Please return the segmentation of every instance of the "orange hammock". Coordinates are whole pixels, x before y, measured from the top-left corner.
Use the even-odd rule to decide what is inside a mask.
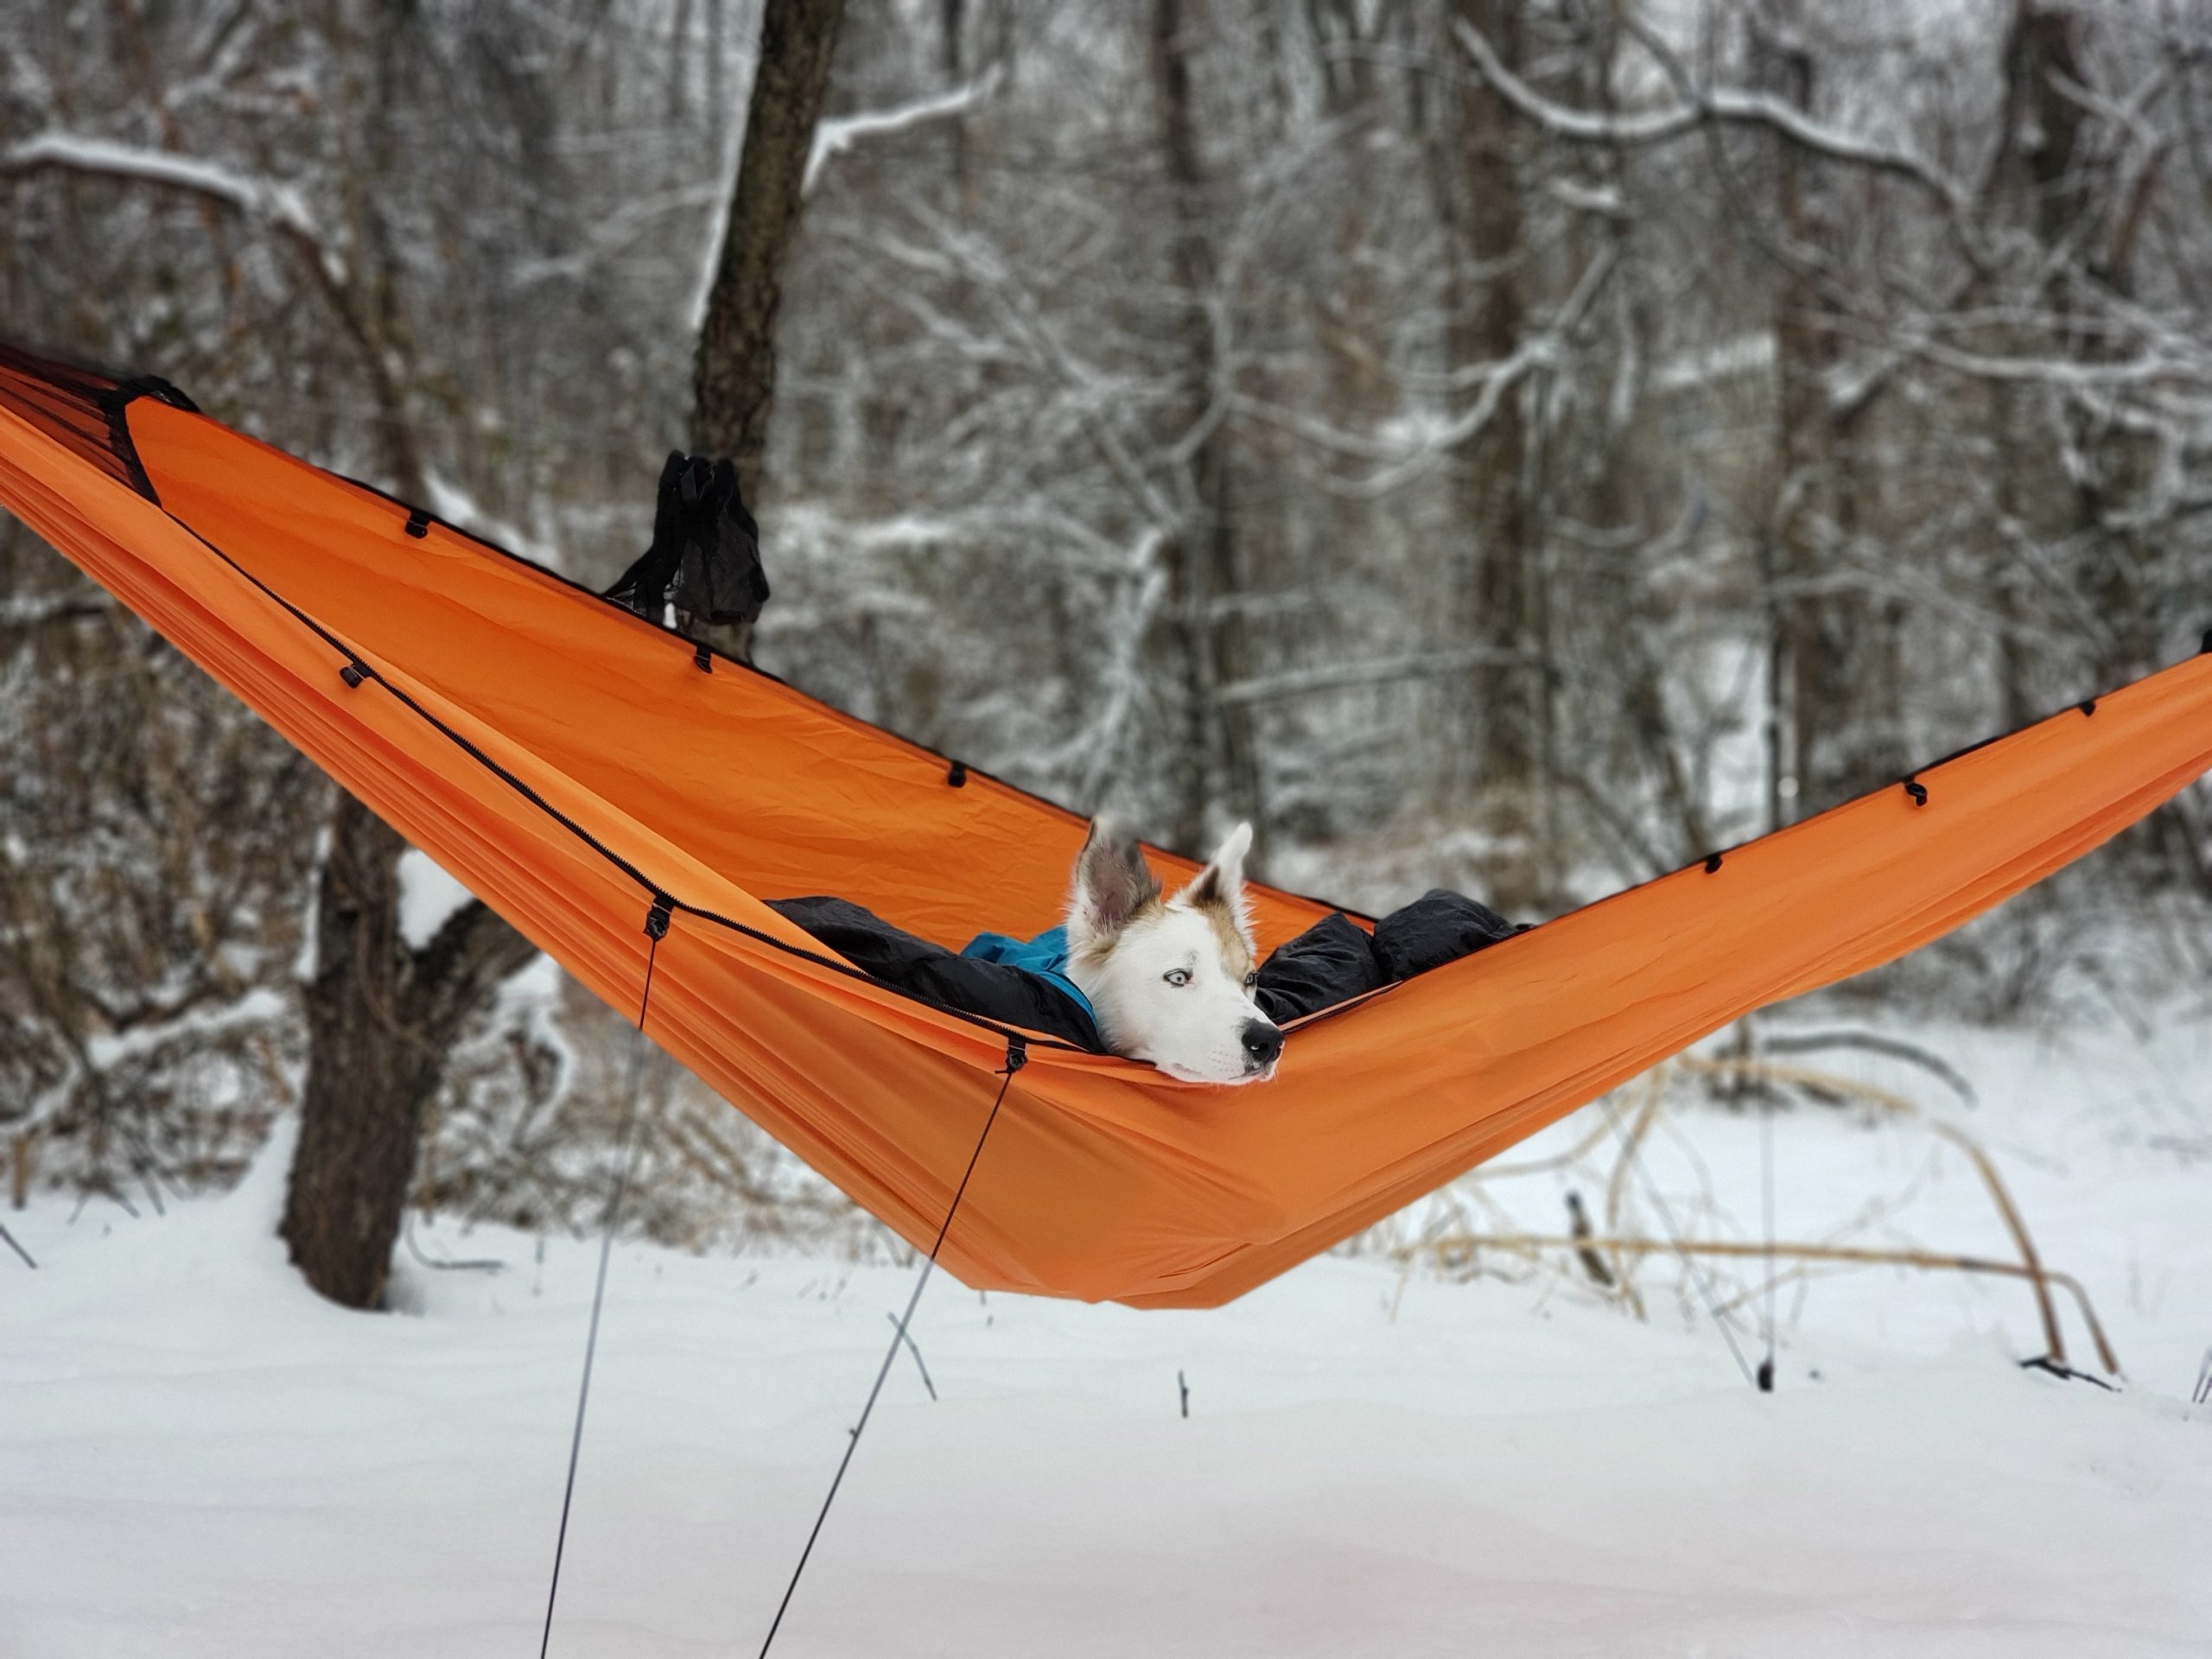
[[[655,1041],[918,1249],[938,1237],[1011,1058],[1020,1058],[940,1257],[968,1285],[1153,1306],[1217,1306],[1328,1248],[1744,1014],[1882,963],[1949,930],[2100,844],[2212,766],[2212,656],[2202,655],[1863,798],[1293,1027],[1274,1083],[1213,1090],[918,1001],[858,974],[756,898],[835,893],[909,931],[953,943],[987,930],[1033,933],[1056,920],[1084,826],[1078,816],[824,706],[434,518],[202,418],[159,382],[124,382],[0,351],[0,500],[614,1007],[639,1008],[657,900],[664,914],[645,1024]],[[1262,887],[1252,895],[1263,951],[1327,913],[1316,901]]]

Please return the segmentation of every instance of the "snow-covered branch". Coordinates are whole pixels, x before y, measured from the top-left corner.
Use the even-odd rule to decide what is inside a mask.
[[[1924,158],[1818,119],[1770,94],[1740,88],[1692,86],[1688,97],[1669,106],[1618,114],[1579,110],[1548,99],[1512,73],[1482,33],[1463,21],[1454,25],[1460,44],[1489,85],[1520,113],[1555,136],[1580,142],[1637,147],[1682,137],[1711,123],[1762,127],[1830,160],[1866,167],[1904,179],[1936,196],[1962,228],[1971,209],[1971,192]]]
[[[865,140],[906,130],[927,123],[963,113],[988,97],[998,83],[999,71],[995,65],[962,86],[943,92],[927,95],[887,109],[863,111],[845,117],[823,118],[817,125],[803,182],[803,192],[810,194],[826,164]]]
[[[45,169],[143,182],[182,191],[230,208],[286,236],[308,253],[329,283],[342,287],[346,276],[344,262],[323,232],[300,189],[288,182],[245,173],[220,164],[168,151],[59,130],[37,135],[0,151],[0,175],[24,175]]]

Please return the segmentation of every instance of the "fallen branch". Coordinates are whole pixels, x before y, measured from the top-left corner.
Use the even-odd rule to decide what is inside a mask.
[[[1591,1249],[1624,1256],[1675,1254],[1742,1259],[1777,1258],[1802,1262],[1822,1262],[1873,1266],[1891,1266],[2013,1278],[2060,1286],[2071,1294],[2107,1372],[2121,1376],[2121,1368],[2082,1285],[2069,1274],[1986,1258],[1915,1250],[1891,1250],[1805,1243],[1739,1241],[1673,1241],[1636,1236],[1580,1239],[1569,1235],[1507,1234],[1453,1234],[1398,1253],[1402,1260],[1423,1251],[1469,1257],[1484,1249],[1527,1252],[1550,1250],[1577,1252]]]
[[[37,1267],[36,1262],[4,1226],[0,1226],[0,1243],[4,1243],[29,1268],[35,1270]]]
[[[1922,1068],[1942,1082],[1969,1107],[1978,1105],[1978,1097],[1970,1082],[1947,1061],[1902,1039],[1867,1032],[1845,1030],[1830,1032],[1789,1033],[1764,1036],[1759,1046],[1769,1054],[1807,1053],[1840,1048],[1851,1048],[1892,1058]]]
[[[1953,1126],[1923,1114],[1908,1098],[1872,1086],[1802,1068],[1780,1066],[1761,1059],[1683,1059],[1675,1063],[1684,1070],[1710,1075],[1735,1076],[1855,1096],[1893,1115],[1918,1119],[1929,1132],[1959,1149],[1975,1168],[2021,1255],[2021,1273],[2034,1285],[2051,1357],[2063,1363],[2066,1357],[2063,1336],[2047,1281],[2055,1276],[2046,1273],[2020,1213],[1992,1161],[1971,1136]]]
[[[887,1318],[893,1325],[897,1344],[906,1348],[913,1358],[931,1401],[936,1402],[938,1396],[918,1347],[914,1342],[908,1328],[897,1316],[887,1310]]]

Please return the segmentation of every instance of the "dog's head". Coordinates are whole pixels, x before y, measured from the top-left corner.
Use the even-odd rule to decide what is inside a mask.
[[[1243,864],[1252,838],[1249,824],[1238,825],[1204,870],[1182,892],[1165,898],[1134,836],[1109,820],[1096,821],[1077,861],[1068,921],[1071,976],[1090,1001],[1103,1039],[1115,1053],[1151,1062],[1173,1077],[1198,1083],[1241,1084],[1272,1077],[1283,1036],[1251,998],[1256,962],[1243,892]]]

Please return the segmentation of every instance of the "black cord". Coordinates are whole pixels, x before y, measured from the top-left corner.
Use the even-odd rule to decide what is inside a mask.
[[[601,1246],[564,1489],[541,1643],[540,1659],[548,1654],[577,1469],[612,1247],[631,1174],[643,1078],[634,1074],[625,1115],[618,1178],[602,1223]],[[637,1027],[642,1040],[659,941],[667,931],[669,917],[657,902],[645,927],[651,942]],[[638,1052],[642,1070],[642,1046]]]
[[[1773,1120],[1777,1103],[1770,1099],[1760,1101],[1763,1201],[1766,1274],[1765,1354],[1756,1379],[1760,1391],[1772,1394],[1776,1379],[1777,1332],[1777,1281],[1776,1272],[1776,1194],[1773,1152]]]
[[[1013,1078],[1027,1058],[1019,1039],[1009,1046],[1007,1063],[988,1116],[935,1240],[912,1291],[904,1315],[896,1321],[896,1328],[855,1426],[851,1431],[833,1479],[760,1650],[760,1659],[766,1659],[777,1635],[902,1342],[912,1342],[907,1331]]]

